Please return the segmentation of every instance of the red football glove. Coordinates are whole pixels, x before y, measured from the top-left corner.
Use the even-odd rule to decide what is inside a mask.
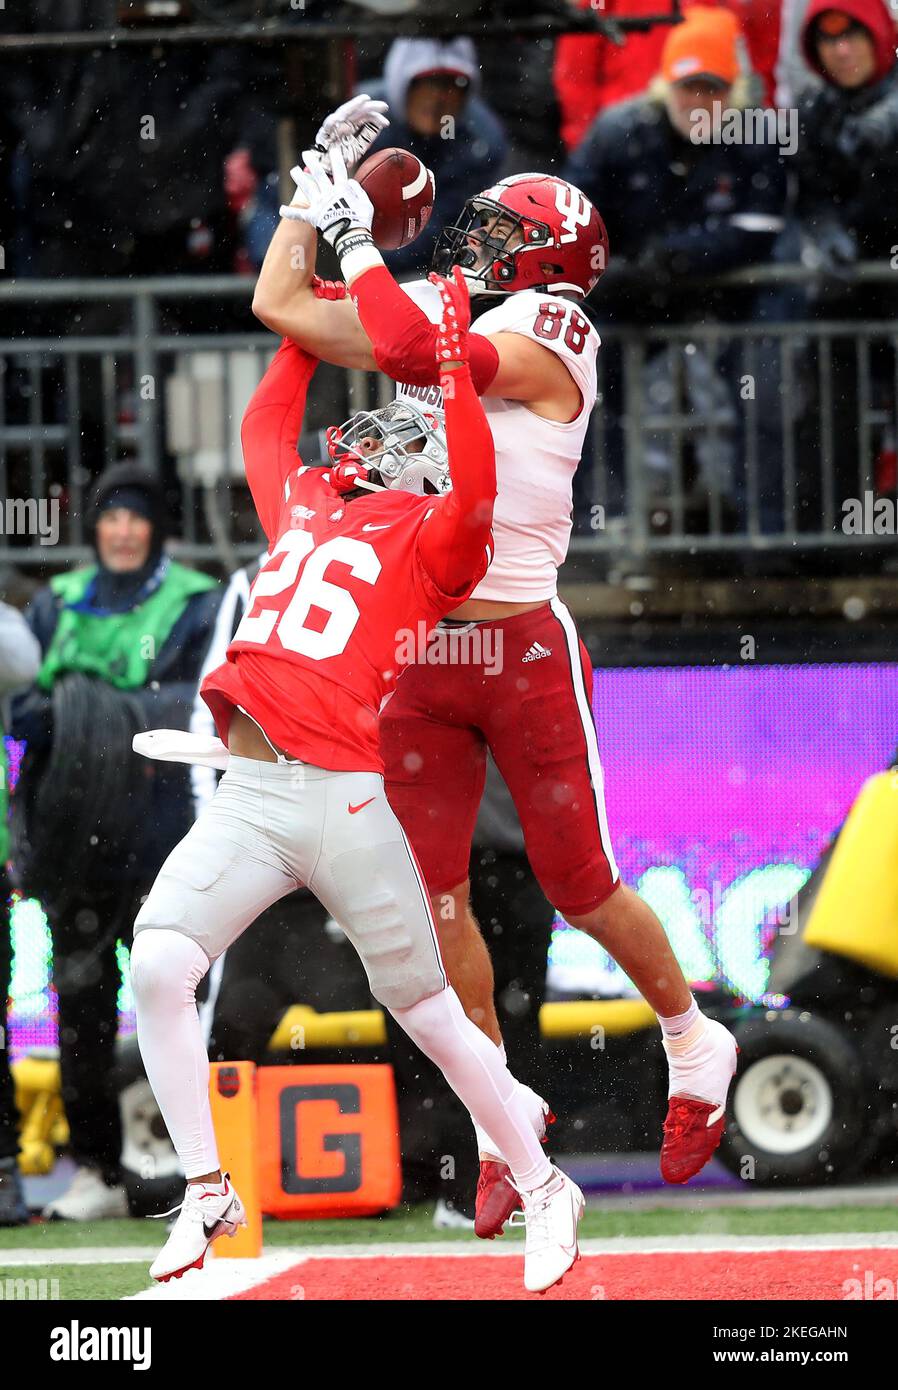
[[[347,285],[340,281],[325,280],[317,275],[313,275],[311,283],[314,294],[316,298],[335,301],[344,299],[347,295]]]
[[[469,362],[468,333],[470,322],[470,302],[468,289],[460,267],[454,266],[452,281],[433,273],[428,278],[439,290],[442,303],[442,319],[437,328],[436,341],[436,359],[439,366],[449,362],[464,363]]]

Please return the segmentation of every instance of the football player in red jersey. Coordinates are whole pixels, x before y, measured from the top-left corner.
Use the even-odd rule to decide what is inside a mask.
[[[528,173],[504,180],[467,203],[457,224],[444,230],[435,252],[435,269],[461,268],[478,311],[471,338],[471,373],[495,441],[498,491],[494,515],[495,554],[486,576],[449,617],[449,664],[438,671],[426,659],[407,670],[380,724],[390,801],[411,838],[434,902],[446,967],[469,1016],[500,1044],[488,952],[470,910],[467,876],[473,827],[484,781],[486,750],[490,749],[516,803],[532,867],[547,897],[570,923],[594,937],[616,959],[658,1015],[670,1067],[669,1100],[661,1157],[661,1173],[668,1182],[685,1182],[706,1164],[720,1140],[737,1049],[729,1031],[700,1013],[655,913],[619,879],[604,806],[603,777],[591,707],[592,669],[570,613],[557,597],[557,569],[565,557],[571,528],[571,485],[596,395],[597,332],[580,307],[605,267],[609,247],[600,215],[577,188],[555,177]],[[429,283],[395,284],[373,243],[371,201],[345,171],[362,157],[372,128],[386,120],[381,107],[360,96],[325,121],[304,170],[293,170],[298,190],[273,238],[257,287],[253,308],[265,323],[338,365],[381,369],[398,382],[397,399],[439,404],[439,388],[432,355],[439,307]],[[477,1130],[482,1164],[475,1227],[480,1236],[498,1235],[517,1202],[496,1137]],[[451,635],[473,625],[489,626],[503,654],[502,671],[452,659]],[[317,229],[337,251],[352,303],[327,301],[312,290]]]
[[[396,684],[398,642],[420,622],[428,628],[467,595],[490,563],[495,482],[494,449],[467,362],[468,294],[461,275],[436,283],[444,311],[436,341],[445,406],[445,436],[438,416],[400,404],[363,416],[332,433],[332,467],[305,468],[295,452],[315,357],[285,340],[245,413],[242,432],[247,478],[270,547],[223,665],[206,677],[201,688],[230,757],[219,789],[163,866],[136,920],[131,966],[140,1054],[188,1182],[179,1217],[150,1274],[162,1281],[202,1265],[209,1243],[245,1220],[241,1202],[219,1164],[208,1096],[208,1064],[195,1003],[195,987],[215,959],[273,902],[305,884],[342,925],[364,963],[372,992],[441,1071],[477,1121],[498,1136],[526,1217],[525,1287],[538,1292],[556,1282],[576,1259],[582,1193],[543,1154],[533,1113],[541,1102],[511,1077],[499,1048],[469,1020],[446,977],[424,881],[402,828],[385,797],[377,729],[379,708]]]

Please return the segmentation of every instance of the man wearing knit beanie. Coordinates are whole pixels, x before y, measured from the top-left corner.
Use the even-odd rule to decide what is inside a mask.
[[[146,781],[146,773],[131,750],[129,732],[154,725],[187,726],[196,682],[220,597],[214,579],[176,563],[163,549],[169,527],[161,482],[134,462],[111,465],[96,481],[84,526],[97,554],[95,563],[57,575],[37,593],[25,617],[40,646],[40,667],[33,685],[13,701],[11,733],[27,743],[18,792],[25,823],[14,823],[12,863],[25,891],[40,900],[49,920],[53,945],[53,982],[57,993],[62,1094],[76,1171],[69,1189],[45,1208],[45,1217],[84,1221],[128,1214],[128,1204],[121,1166],[122,1132],[113,1068],[120,982],[117,941],[129,942],[137,902],[148,890],[163,859],[192,822],[188,775],[180,769]],[[126,769],[125,787],[103,820],[110,766]],[[35,808],[50,801],[66,853],[54,851],[52,832]],[[137,831],[135,807],[146,817]]]

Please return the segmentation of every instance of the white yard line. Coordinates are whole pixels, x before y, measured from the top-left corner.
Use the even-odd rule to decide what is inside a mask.
[[[253,1288],[285,1270],[295,1267],[298,1262],[295,1253],[287,1251],[249,1259],[207,1258],[203,1269],[190,1271],[178,1279],[153,1286],[132,1296],[129,1300],[175,1301],[204,1301],[224,1299]],[[304,1292],[297,1285],[297,1298],[301,1299]]]
[[[24,1249],[0,1249],[0,1267],[19,1267],[67,1264],[74,1265],[123,1264],[147,1261],[152,1262],[161,1247],[129,1247],[125,1246],[103,1247],[84,1246],[72,1248]]]

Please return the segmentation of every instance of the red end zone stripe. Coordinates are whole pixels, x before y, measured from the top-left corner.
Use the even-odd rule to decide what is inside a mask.
[[[560,1285],[541,1296],[526,1293],[522,1285],[523,1259],[491,1255],[324,1258],[312,1258],[243,1293],[233,1296],[235,1300],[428,1300],[470,1301],[473,1288],[480,1300],[554,1299],[567,1300],[744,1300],[749,1299],[842,1301],[850,1291],[862,1298],[866,1274],[898,1280],[898,1249],[860,1249],[650,1253],[585,1255]]]

